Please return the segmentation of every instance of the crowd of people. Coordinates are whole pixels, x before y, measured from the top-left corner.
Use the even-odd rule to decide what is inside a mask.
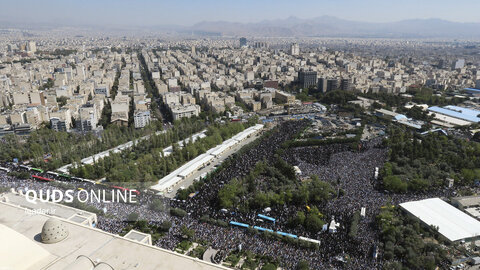
[[[381,168],[387,156],[387,150],[381,144],[381,138],[363,143],[359,150],[352,150],[349,146],[338,144],[310,147],[288,148],[281,157],[287,162],[300,168],[303,175],[317,175],[321,180],[329,182],[338,190],[343,192],[319,207],[324,216],[341,224],[337,233],[320,232],[315,234],[308,233],[301,228],[291,229],[286,226],[287,221],[299,210],[299,206],[286,206],[272,209],[268,214],[277,219],[275,224],[265,222],[264,227],[321,240],[319,249],[304,248],[275,238],[268,238],[241,228],[220,226],[201,221],[201,217],[207,215],[214,219],[233,220],[254,224],[258,213],[236,213],[219,211],[216,198],[218,191],[232,179],[246,176],[258,161],[272,161],[277,149],[306,126],[306,121],[288,121],[278,125],[271,134],[261,138],[259,143],[240,154],[226,167],[213,174],[194,197],[184,201],[166,199],[143,191],[138,197],[138,204],[90,202],[86,203],[102,212],[98,217],[97,228],[116,234],[120,234],[129,223],[128,218],[132,213],[138,213],[138,219],[146,220],[148,223],[158,225],[167,220],[172,222],[170,230],[154,244],[165,249],[174,250],[183,239],[181,228],[185,226],[195,232],[195,239],[208,242],[211,247],[226,255],[241,248],[257,254],[278,258],[281,268],[294,269],[300,261],[307,261],[312,269],[322,269],[337,265],[342,268],[343,263],[348,263],[348,269],[376,269],[382,266],[381,260],[374,260],[371,254],[372,247],[378,244],[378,233],[374,227],[375,218],[380,208],[389,202],[393,204],[435,196],[444,196],[441,192],[410,195],[387,194],[375,188],[374,172],[376,167]],[[31,189],[42,190],[63,188],[59,186],[52,186],[50,182],[42,182],[29,179],[19,179],[1,171],[0,176],[0,187],[13,188],[17,191]],[[363,207],[367,209],[365,218],[359,223],[357,236],[353,237],[348,236],[347,227],[352,215]],[[67,183],[76,193],[81,189],[104,189],[108,187],[88,183],[71,181],[60,176],[54,180]],[[170,216],[169,207],[182,208],[188,213],[185,217]],[[166,206],[161,210],[151,208],[154,200],[160,200]],[[15,171],[20,168],[10,165]]]

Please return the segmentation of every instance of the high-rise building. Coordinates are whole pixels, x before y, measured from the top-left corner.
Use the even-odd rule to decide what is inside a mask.
[[[455,63],[454,61],[453,68],[456,69],[460,69],[464,68],[465,64],[465,59],[458,59]]]
[[[302,87],[307,88],[311,86],[316,86],[317,84],[317,72],[315,71],[306,71],[302,70],[298,72],[298,80],[299,82]]]
[[[8,52],[12,52],[16,49],[16,45],[14,44],[8,44],[7,46],[7,50]]]
[[[342,79],[341,80],[340,89],[346,91],[350,91],[352,86],[351,83],[350,79],[344,79],[346,78]]]
[[[318,91],[322,92],[320,93],[325,93],[327,90],[327,80],[324,78],[318,78],[317,87],[318,85]]]
[[[195,46],[192,46],[191,49],[191,54],[196,54],[196,50]]]
[[[339,89],[338,80],[336,79],[328,79],[327,82],[327,92],[330,91],[334,90],[338,90]]]
[[[300,49],[298,44],[296,43],[295,43],[291,45],[290,50],[291,55],[296,56],[300,54]]]
[[[245,37],[241,37],[243,38],[240,38],[240,47],[248,46],[247,45],[247,39]]]
[[[268,46],[267,42],[260,42],[258,41],[254,43],[254,48],[268,48]]]
[[[29,52],[35,53],[36,51],[36,43],[34,41],[30,41],[28,42],[27,42],[26,46],[26,50]]]

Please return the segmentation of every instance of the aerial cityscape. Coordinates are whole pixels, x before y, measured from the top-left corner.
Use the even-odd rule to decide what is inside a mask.
[[[0,11],[0,239],[0,270],[54,270],[261,269],[480,269],[480,34],[479,3],[472,0],[446,1],[326,1],[228,1],[208,0],[152,1],[148,0],[56,1],[21,0],[4,2]]]

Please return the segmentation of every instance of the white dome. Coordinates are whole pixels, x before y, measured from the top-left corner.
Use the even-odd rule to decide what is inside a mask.
[[[63,240],[67,237],[69,233],[68,230],[64,224],[59,220],[55,218],[51,218],[47,220],[43,226],[41,234],[42,242],[46,244],[50,244],[57,243]]]

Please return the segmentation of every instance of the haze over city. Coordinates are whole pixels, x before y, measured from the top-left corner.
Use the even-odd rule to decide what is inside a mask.
[[[326,15],[348,20],[366,22],[393,22],[414,19],[441,19],[456,22],[480,22],[477,12],[480,8],[480,2],[473,0],[460,0],[456,1],[442,0],[424,0],[420,1],[410,0],[399,1],[389,0],[300,0],[296,1],[278,0],[250,0],[238,1],[206,0],[202,1],[188,0],[169,1],[143,0],[134,1],[130,0],[103,0],[99,1],[91,0],[80,1],[66,0],[47,0],[41,1],[27,0],[3,1],[0,11],[1,21],[29,23],[48,23],[72,25],[78,24],[87,25],[147,26],[162,25],[172,25],[189,26],[204,21],[223,21],[245,23],[256,23],[265,20],[285,19],[292,16],[304,19],[308,19]]]

